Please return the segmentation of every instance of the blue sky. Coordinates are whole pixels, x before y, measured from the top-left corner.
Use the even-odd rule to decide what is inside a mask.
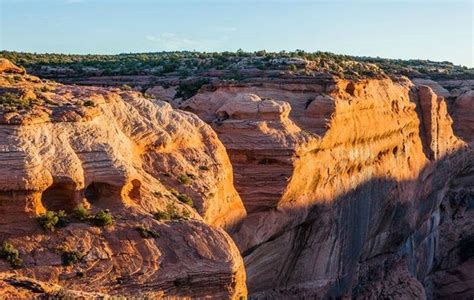
[[[473,0],[447,0],[443,1],[413,0],[386,1],[382,0],[336,0],[330,1],[278,0],[242,1],[232,0],[67,0],[0,0],[0,49],[34,52],[80,53],[98,53],[147,52],[167,50],[234,51],[240,48],[247,51],[264,49],[273,51],[303,49],[309,51],[329,51],[341,54],[376,56],[391,58],[414,58],[450,61],[472,67],[474,62],[473,51]]]

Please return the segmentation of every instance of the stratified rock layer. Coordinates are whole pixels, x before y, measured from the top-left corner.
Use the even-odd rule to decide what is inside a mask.
[[[183,103],[182,107],[194,112],[211,124],[228,150],[234,169],[236,185],[249,214],[232,235],[244,257],[250,294],[256,298],[340,297],[344,295],[363,298],[391,297],[418,298],[440,294],[445,281],[437,282],[438,260],[442,255],[438,243],[443,240],[441,225],[452,223],[440,221],[440,202],[447,203],[446,188],[472,161],[472,153],[465,149],[465,143],[454,135],[445,99],[436,95],[428,85],[415,85],[403,77],[394,82],[390,79],[351,81],[327,78],[319,78],[312,81],[286,80],[231,85],[221,84],[200,91],[197,95]],[[459,295],[470,295],[474,288],[469,279],[457,278],[465,289]],[[467,224],[463,238],[472,233],[472,226]],[[472,195],[470,186],[463,186],[464,194]],[[271,107],[271,114],[261,107]],[[469,224],[469,215],[462,218]]]
[[[173,110],[168,103],[144,98],[140,93],[101,88],[68,86],[45,82],[31,76],[13,76],[9,66],[0,77],[0,89],[2,100],[0,128],[0,212],[2,216],[0,226],[2,241],[8,241],[19,251],[23,264],[15,273],[75,290],[113,295],[237,298],[246,295],[245,276],[242,259],[232,240],[222,229],[209,225],[231,228],[245,216],[245,210],[232,182],[232,169],[224,148],[210,127],[190,113]],[[115,220],[113,226],[95,227],[73,218],[66,227],[50,233],[41,229],[34,218],[47,211],[65,210],[69,215],[80,204],[90,208],[92,213],[105,209],[109,210]],[[152,218],[158,210],[183,215],[178,220],[162,221]],[[78,253],[80,260],[70,265],[64,265],[64,253]],[[137,228],[143,228],[157,233],[159,237],[144,237]],[[3,260],[0,264],[0,273],[12,272],[10,264]]]

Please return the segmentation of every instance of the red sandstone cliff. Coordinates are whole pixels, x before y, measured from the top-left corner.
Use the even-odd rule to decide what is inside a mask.
[[[327,79],[312,82],[293,80],[270,81],[256,84],[220,85],[205,89],[181,105],[211,124],[229,152],[235,175],[235,183],[249,215],[232,235],[244,257],[250,293],[257,298],[320,297],[324,298],[345,295],[356,297],[387,297],[418,298],[438,296],[449,290],[450,281],[443,281],[437,262],[444,254],[439,247],[446,239],[442,229],[453,225],[450,221],[440,222],[440,204],[452,201],[453,194],[472,195],[472,185],[466,184],[450,192],[450,184],[457,178],[467,176],[467,182],[473,182],[472,153],[467,150],[464,142],[454,135],[445,98],[436,94],[426,85],[415,85],[403,77],[395,82],[390,79],[352,81]],[[471,211],[459,217],[464,227],[457,240],[468,239],[472,228]],[[461,295],[471,294],[470,276],[452,278],[465,288]],[[457,262],[453,260],[448,267],[456,269]],[[380,264],[384,265],[380,272],[374,270]],[[451,249],[459,246],[450,241]]]

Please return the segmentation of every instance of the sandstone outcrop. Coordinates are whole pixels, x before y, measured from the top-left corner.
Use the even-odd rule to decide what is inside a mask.
[[[166,88],[162,86],[155,86],[146,90],[146,93],[152,95],[158,99],[172,103],[176,95],[176,88],[172,87],[168,87]]]
[[[246,294],[245,273],[241,256],[230,237],[221,228],[231,228],[245,216],[245,210],[239,196],[233,187],[232,168],[224,148],[213,131],[193,114],[172,109],[168,103],[146,98],[141,93],[102,88],[70,86],[44,81],[32,76],[11,77],[10,68],[0,75],[1,116],[0,125],[0,198],[2,219],[0,223],[2,241],[7,241],[18,250],[23,263],[14,273],[75,290],[125,296],[129,295],[237,298]],[[34,218],[45,212],[63,210],[70,216],[79,204],[93,212],[108,210],[115,220],[113,226],[95,227],[73,218],[66,220],[70,224],[53,232],[43,231]],[[74,265],[64,265],[64,253],[75,253],[81,259]],[[153,214],[160,211],[172,215],[175,220],[165,221],[154,218]],[[3,260],[0,264],[0,274],[11,271],[11,265]],[[148,235],[152,232],[154,238],[143,237],[143,231]]]
[[[420,113],[422,132],[421,138],[426,140],[425,141],[427,151],[430,158],[436,160],[441,158],[460,147],[463,143],[453,134],[452,121],[451,116],[449,115],[446,102],[443,96],[440,96],[429,87],[425,85],[419,85],[417,88],[417,103]]]
[[[8,60],[3,58],[0,58],[0,73],[22,74],[25,74],[25,70],[24,69],[17,66]]]
[[[236,186],[248,211],[248,216],[232,235],[244,257],[250,294],[256,298],[285,298],[311,297],[322,298],[348,296],[367,298],[387,297],[418,298],[441,293],[443,284],[427,274],[438,269],[436,262],[442,255],[437,243],[444,238],[438,217],[440,201],[446,202],[447,183],[454,179],[472,159],[463,142],[454,135],[445,99],[438,97],[429,86],[416,86],[405,78],[351,81],[334,78],[306,82],[287,80],[240,84],[221,84],[202,90],[195,96],[183,103],[182,107],[195,113],[212,125],[227,149],[234,168]],[[257,108],[266,101],[280,104],[270,118],[265,118]],[[465,288],[461,295],[470,295],[473,285],[459,277],[460,284]],[[473,193],[469,187],[464,186],[465,194]]]
[[[453,117],[455,121],[453,127],[453,128],[457,135],[461,137],[465,141],[469,143],[474,143],[474,88],[473,90],[469,90],[463,93],[456,98],[453,107]]]
[[[425,95],[424,106],[428,105],[431,101],[435,106],[439,104],[439,109],[442,114],[445,114],[446,108],[449,113],[445,118],[441,116],[441,120],[445,120],[450,123],[453,122],[452,127],[456,136],[471,144],[474,139],[474,80],[447,80],[436,82],[432,80],[414,79],[413,82],[420,87],[420,93]],[[430,92],[425,86],[428,86],[431,90]]]
[[[437,82],[433,80],[416,78],[411,81],[416,85],[419,86],[427,86],[438,96],[440,96],[446,98],[451,96],[450,92],[445,88],[442,86]]]

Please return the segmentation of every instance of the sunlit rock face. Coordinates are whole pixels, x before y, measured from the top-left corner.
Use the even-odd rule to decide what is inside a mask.
[[[27,278],[12,278],[23,283],[29,277],[39,281],[53,283],[71,290],[122,296],[162,297],[166,296],[236,298],[246,294],[245,275],[242,259],[233,241],[222,228],[231,228],[245,216],[245,210],[239,197],[233,186],[232,169],[224,147],[210,127],[193,114],[172,109],[168,103],[145,98],[140,93],[93,87],[68,86],[45,81],[23,74],[6,62],[1,61],[0,90],[2,101],[0,125],[0,190],[1,236],[18,250],[23,263],[18,269],[13,270],[8,262],[0,262],[0,271],[7,295],[11,292],[8,273],[12,271]],[[66,227],[49,232],[39,227],[35,218],[45,212],[63,210],[72,216],[74,208],[81,204],[92,213],[107,209],[114,218],[114,225],[97,227],[73,218]],[[169,211],[169,207],[180,216],[170,221],[156,220],[152,214],[158,211]],[[80,260],[70,265],[63,264],[65,252],[79,253]],[[144,228],[156,233],[154,238],[145,237],[137,228]],[[43,294],[55,294],[56,288],[45,286]],[[25,295],[18,289],[18,297]]]
[[[435,282],[429,272],[438,270],[439,242],[445,238],[441,233],[440,204],[448,202],[446,194],[449,184],[473,159],[464,142],[453,133],[452,124],[445,98],[435,93],[426,83],[417,85],[405,78],[362,80],[356,82],[324,77],[312,81],[286,80],[239,84],[221,84],[202,91],[182,104],[182,108],[193,112],[212,125],[228,152],[234,168],[235,185],[249,214],[232,235],[244,257],[250,294],[257,298],[339,297],[345,295],[363,298],[376,296],[421,298],[438,293],[442,283]],[[466,194],[471,193],[471,187],[465,185]]]

